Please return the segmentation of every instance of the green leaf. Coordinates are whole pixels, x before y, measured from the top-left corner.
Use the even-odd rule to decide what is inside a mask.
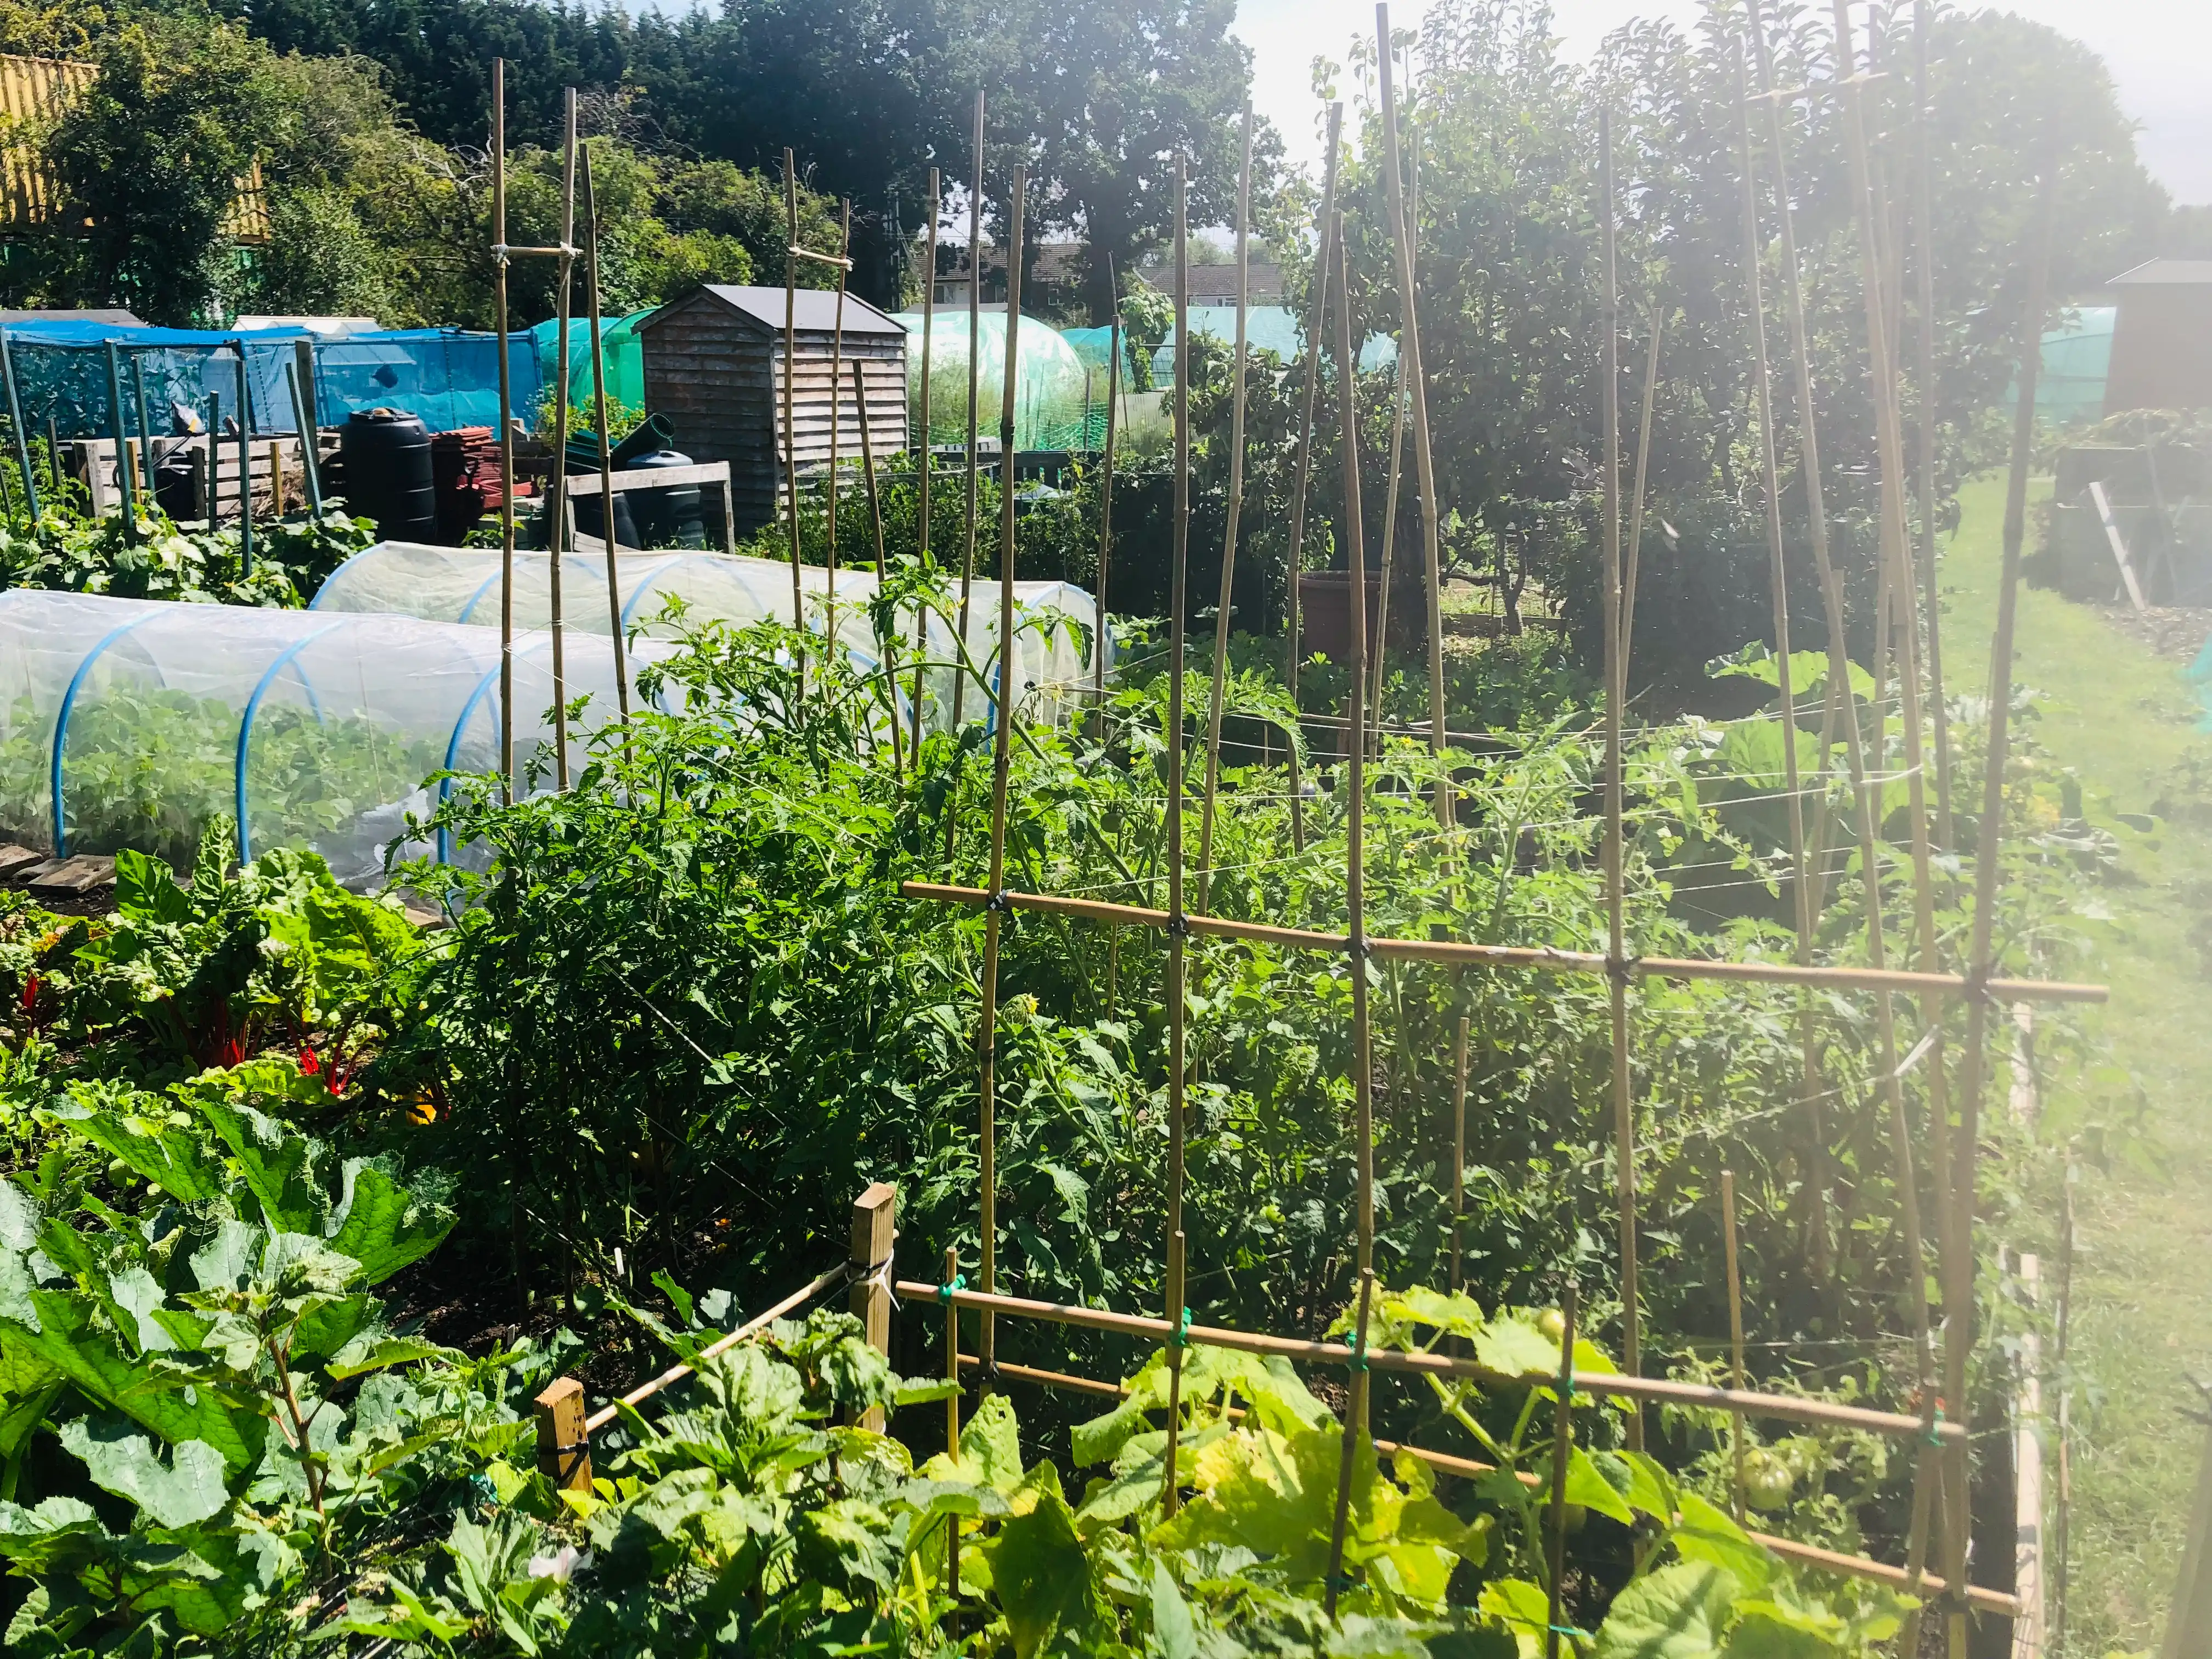
[[[1696,1494],[1683,1489],[1678,1492],[1680,1522],[1668,1536],[1684,1561],[1706,1563],[1729,1574],[1747,1595],[1758,1595],[1771,1583],[1779,1565],[1776,1558],[1754,1540],[1730,1516]]]
[[[1679,1506],[1674,1483],[1666,1469],[1646,1454],[1637,1452],[1617,1453],[1630,1468],[1630,1483],[1625,1496],[1631,1508],[1659,1520],[1664,1525],[1672,1526]]]
[[[268,1425],[258,1413],[226,1405],[210,1387],[191,1388],[188,1378],[150,1371],[143,1362],[124,1352],[96,1321],[93,1301],[76,1292],[39,1290],[21,1278],[10,1287],[6,1279],[23,1273],[20,1257],[0,1253],[0,1330],[11,1351],[19,1345],[47,1363],[89,1399],[124,1413],[171,1445],[198,1439],[213,1446],[234,1474],[258,1462]]]
[[[1740,1586],[1727,1571],[1707,1562],[1684,1561],[1670,1564],[1632,1582],[1615,1599],[1597,1635],[1592,1659],[1710,1659],[1720,1650],[1720,1633]]]
[[[962,1384],[955,1378],[913,1378],[899,1380],[891,1402],[896,1407],[937,1402],[959,1396],[963,1390]]]
[[[442,1358],[459,1363],[465,1358],[456,1351],[416,1338],[362,1333],[332,1356],[325,1367],[330,1376],[337,1382],[422,1359]]]
[[[1565,1501],[1616,1520],[1624,1525],[1633,1525],[1634,1516],[1631,1508],[1582,1447],[1577,1446],[1571,1449],[1565,1485]]]
[[[1513,1635],[1520,1659],[1544,1659],[1549,1621],[1549,1601],[1547,1591],[1538,1584],[1517,1579],[1493,1580],[1482,1588],[1478,1599],[1478,1610]]]
[[[375,1285],[435,1249],[452,1230],[457,1218],[451,1208],[423,1200],[398,1185],[378,1163],[354,1158],[344,1164],[337,1225],[327,1239],[331,1248],[361,1263],[363,1284]]]
[[[1504,1316],[1486,1325],[1474,1341],[1474,1358],[1479,1364],[1506,1376],[1528,1378],[1557,1376],[1560,1361],[1560,1343],[1547,1339],[1533,1322],[1516,1316]]]
[[[328,1203],[313,1168],[323,1149],[319,1143],[289,1131],[284,1125],[212,1088],[192,1091],[192,1102],[229,1149],[246,1182],[259,1203],[263,1216],[273,1230],[295,1233],[320,1233]]]
[[[1042,1463],[1012,1497],[1012,1511],[984,1549],[1018,1659],[1031,1659],[1037,1655],[1071,1656],[1094,1654],[1113,1634],[1091,1578],[1090,1564],[1050,1463]]]
[[[978,1482],[1010,1494],[1022,1484],[1023,1470],[1016,1416],[1010,1401],[1002,1394],[987,1396],[962,1430],[960,1439],[960,1462]]]
[[[1123,1399],[1112,1411],[1075,1425],[1072,1431],[1072,1449],[1074,1464],[1079,1468],[1111,1461],[1131,1437],[1146,1430],[1148,1425],[1143,1404],[1133,1397]]]
[[[35,1200],[6,1177],[0,1177],[0,1247],[10,1250],[27,1250],[36,1244],[41,1224],[40,1211]]]
[[[170,1465],[163,1465],[150,1442],[114,1418],[76,1418],[62,1427],[59,1437],[64,1448],[85,1464],[91,1479],[103,1489],[133,1500],[159,1527],[184,1528],[220,1513],[230,1498],[224,1484],[224,1460],[215,1448],[199,1440],[186,1440],[173,1446]]]
[[[158,1183],[166,1194],[188,1203],[217,1196],[225,1191],[228,1181],[221,1157],[190,1133],[165,1124],[167,1104],[153,1097],[140,1097],[147,1103],[149,1116],[126,1115],[85,1105],[82,1097],[54,1109],[55,1121],[71,1133],[98,1146],[146,1180]]]
[[[1164,1563],[1155,1560],[1150,1589],[1152,1632],[1162,1659],[1198,1659],[1199,1649],[1192,1616]]]
[[[1815,1619],[1765,1600],[1739,1602],[1724,1650],[1726,1659],[1832,1659],[1844,1650],[1834,1637],[1841,1632],[1840,1620]]]
[[[175,925],[189,921],[191,912],[191,899],[179,886],[168,865],[157,859],[128,848],[118,851],[114,857],[115,902],[118,911],[132,919],[146,919],[160,924]]]

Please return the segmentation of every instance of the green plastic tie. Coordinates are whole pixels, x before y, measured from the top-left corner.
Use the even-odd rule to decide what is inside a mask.
[[[1185,1348],[1190,1346],[1188,1334],[1193,1320],[1192,1310],[1187,1305],[1182,1309],[1179,1321],[1169,1340],[1171,1346],[1178,1349]]]
[[[1349,1367],[1355,1371],[1365,1372],[1370,1370],[1367,1357],[1366,1332],[1363,1329],[1356,1332]]]
[[[1932,1448],[1940,1449],[1942,1443],[1940,1430],[1945,1420],[1945,1413],[1940,1400],[1935,1406],[1930,1418],[1923,1436],[1923,1443]]]
[[[956,1273],[951,1281],[938,1287],[938,1293],[941,1303],[950,1306],[956,1292],[968,1288],[964,1275]]]

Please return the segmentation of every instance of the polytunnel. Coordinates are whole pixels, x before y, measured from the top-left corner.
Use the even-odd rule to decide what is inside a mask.
[[[500,763],[501,649],[496,632],[398,616],[336,614],[141,601],[70,592],[19,590],[0,594],[0,834],[57,855],[139,849],[187,868],[206,823],[223,813],[236,819],[240,861],[281,844],[319,852],[339,880],[357,889],[376,882],[410,813],[426,817],[434,804],[425,780],[438,770],[492,771]],[[514,671],[517,775],[551,735],[550,635],[540,632],[517,639]],[[606,640],[571,635],[564,663],[568,696],[591,696],[574,742],[617,712],[613,655]],[[399,855],[452,857],[451,846],[404,840]]]
[[[311,612],[388,612],[496,629],[501,622],[500,552],[385,541],[352,557],[328,577],[312,602]],[[792,567],[787,562],[708,553],[624,551],[617,557],[617,589],[625,637],[672,638],[679,629],[664,616],[671,599],[682,600],[690,621],[722,620],[740,626],[766,618],[793,621]],[[1016,582],[1016,702],[1033,697],[1038,716],[1058,719],[1072,710],[1091,683],[1098,636],[1097,603],[1088,592],[1062,580]],[[605,635],[611,629],[605,555],[593,551],[564,554],[561,563],[564,627]],[[869,608],[878,586],[872,570],[844,568],[836,574],[836,623],[839,641],[864,668],[875,665],[878,652]],[[955,674],[952,627],[932,611],[927,640],[923,723],[933,731],[949,726]],[[517,629],[550,624],[551,555],[517,550],[514,615]],[[966,640],[969,654],[994,688],[999,585],[979,580],[972,588]],[[821,634],[830,623],[829,573],[823,566],[799,566],[806,628]],[[968,716],[988,719],[994,699],[970,694],[963,702]],[[915,630],[911,608],[901,619],[896,636],[909,659]],[[1080,625],[1080,635],[1059,622],[1064,617]]]

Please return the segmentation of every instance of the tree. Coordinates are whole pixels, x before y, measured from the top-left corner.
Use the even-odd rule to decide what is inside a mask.
[[[53,119],[44,146],[66,198],[57,219],[75,229],[65,251],[79,291],[131,307],[149,320],[182,326],[219,312],[240,182],[284,131],[285,91],[266,47],[228,25],[198,28],[173,20],[148,16],[95,42],[96,81]]]
[[[1233,215],[1239,166],[1239,119],[1250,81],[1249,51],[1230,33],[1235,0],[1127,0],[1114,5],[1070,4],[1064,0],[1032,0],[1018,12],[1019,47],[1009,97],[1001,100],[994,126],[1009,144],[1034,156],[1038,230],[1051,226],[1079,232],[1085,248],[1085,295],[1091,323],[1104,325],[1115,304],[1109,268],[1128,270],[1170,232],[1177,161],[1189,167],[1189,221],[1194,225],[1227,221]],[[1282,155],[1279,136],[1262,123],[1255,146],[1258,193],[1269,190]]]

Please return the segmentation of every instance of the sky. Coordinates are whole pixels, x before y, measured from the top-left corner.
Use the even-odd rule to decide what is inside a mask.
[[[2140,125],[2138,150],[2149,170],[2181,203],[2212,203],[2212,0],[2011,0],[1990,9],[2012,12],[2052,26],[2084,41],[2103,57],[2113,74],[2123,110]],[[1316,54],[1345,62],[1352,36],[1373,34],[1373,0],[1239,0],[1235,32],[1255,52],[1255,106],[1282,131],[1293,160],[1313,161],[1322,149],[1310,67]],[[1553,0],[1555,23],[1570,58],[1586,58],[1606,33],[1632,17],[1666,17],[1687,24],[1700,10],[1696,0]],[[1426,8],[1422,0],[1397,0],[1391,13],[1394,28],[1413,27]]]

